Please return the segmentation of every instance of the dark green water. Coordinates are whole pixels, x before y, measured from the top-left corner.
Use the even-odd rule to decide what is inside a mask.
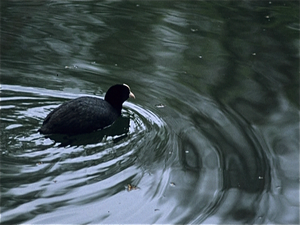
[[[190,223],[223,224],[228,223],[247,224],[299,224],[299,1],[1,1],[1,223],[6,224],[45,224],[128,223],[167,224]],[[84,95],[96,95],[102,98],[110,86],[117,83],[127,83],[137,98],[124,104],[122,117],[107,129],[89,134],[72,137],[61,136],[49,138],[36,132],[47,114],[63,102]],[[132,190],[128,190],[128,185],[137,186]]]

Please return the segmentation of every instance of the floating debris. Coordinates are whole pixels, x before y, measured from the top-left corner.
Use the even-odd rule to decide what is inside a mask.
[[[175,183],[174,182],[170,182],[170,185],[173,187],[175,187]]]
[[[140,189],[140,188],[134,185],[130,184],[129,183],[126,187],[127,191],[135,190]]]

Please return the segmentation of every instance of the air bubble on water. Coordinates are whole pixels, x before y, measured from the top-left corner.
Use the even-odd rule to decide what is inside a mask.
[[[161,103],[154,105],[158,108],[164,108],[166,106],[164,104]]]
[[[76,65],[72,65],[74,66],[65,66],[65,69],[75,69],[79,67]]]

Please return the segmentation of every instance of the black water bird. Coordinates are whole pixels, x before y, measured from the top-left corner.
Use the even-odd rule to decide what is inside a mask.
[[[134,94],[131,91],[129,86],[125,84],[118,84],[109,88],[105,96],[104,100],[96,97],[80,97],[66,102],[61,105],[49,113],[45,119],[41,127],[38,131],[43,134],[78,134],[92,132],[92,131],[104,128],[110,125],[121,115],[122,105],[129,97],[135,98]]]

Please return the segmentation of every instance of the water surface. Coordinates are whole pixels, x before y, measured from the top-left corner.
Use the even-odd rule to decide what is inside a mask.
[[[143,223],[177,224],[188,223],[223,224],[227,223],[284,224],[299,224],[299,1],[161,1],[3,1],[1,7],[1,222],[8,224],[26,223],[30,224]],[[103,98],[107,89],[116,82],[129,84],[137,99],[125,102],[120,118],[109,128],[88,134],[73,136],[45,136],[37,132],[47,114],[63,102],[81,96],[97,96]]]

